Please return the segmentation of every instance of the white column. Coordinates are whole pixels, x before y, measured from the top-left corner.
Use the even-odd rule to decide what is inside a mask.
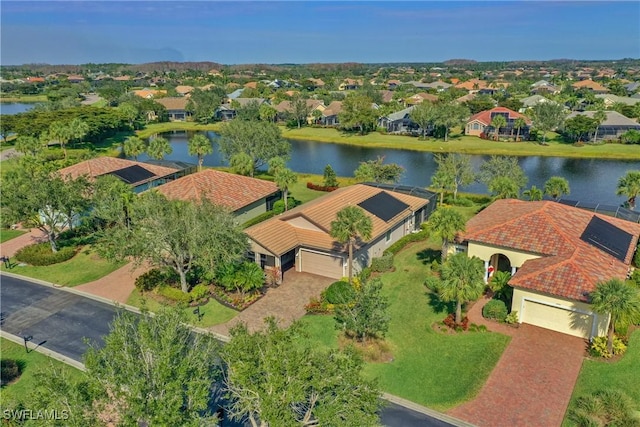
[[[485,271],[484,280],[485,283],[488,283],[488,276],[489,272],[488,271],[489,266],[489,262],[488,260],[484,262]]]
[[[518,269],[514,266],[512,266],[511,273],[512,276],[515,275],[515,274],[517,270]]]

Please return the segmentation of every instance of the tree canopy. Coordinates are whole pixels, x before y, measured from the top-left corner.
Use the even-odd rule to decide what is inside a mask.
[[[404,171],[403,167],[394,163],[384,164],[384,157],[378,156],[377,160],[372,160],[361,162],[358,167],[354,172],[355,177],[357,181],[362,182],[391,183],[398,183]]]
[[[528,181],[528,178],[521,167],[519,166],[517,157],[503,156],[491,156],[490,160],[484,162],[480,167],[479,179],[489,187],[491,187],[494,180],[501,177],[509,178],[514,183],[517,188],[516,197],[526,185]],[[499,187],[504,188],[503,183]],[[507,181],[501,180],[504,184]]]
[[[374,108],[372,99],[364,94],[357,92],[348,94],[342,105],[342,110],[339,114],[339,119],[342,127],[346,129],[358,129],[360,134],[364,134],[371,130],[375,129],[378,116]]]
[[[533,127],[541,132],[543,136],[543,143],[546,143],[546,133],[559,127],[563,124],[565,116],[564,106],[555,102],[543,102],[535,105],[532,109]]]
[[[468,257],[466,253],[457,253],[447,258],[446,262],[443,263],[441,271],[442,282],[438,289],[438,294],[443,301],[456,301],[455,318],[455,323],[462,323],[462,304],[466,302],[473,301],[477,299],[481,296],[484,289],[484,266],[482,260],[476,257]]]

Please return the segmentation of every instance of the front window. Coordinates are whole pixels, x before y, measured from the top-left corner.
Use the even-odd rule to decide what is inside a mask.
[[[391,241],[392,233],[391,231],[387,231],[386,235],[385,236],[385,240],[387,243]]]

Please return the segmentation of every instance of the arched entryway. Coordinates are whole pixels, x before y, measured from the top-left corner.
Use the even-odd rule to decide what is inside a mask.
[[[511,273],[511,275],[515,274],[516,268],[512,264],[509,258],[505,255],[501,253],[494,253],[487,262],[485,260],[485,282],[488,282],[495,272],[502,271]]]

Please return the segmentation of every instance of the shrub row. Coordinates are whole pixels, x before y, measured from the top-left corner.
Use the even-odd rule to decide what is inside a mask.
[[[380,257],[374,258],[372,259],[371,270],[374,272],[384,272],[389,271],[393,269],[394,261],[394,255],[391,253],[385,253]]]
[[[626,344],[619,337],[614,335],[613,344],[613,355],[608,351],[607,344],[608,339],[606,336],[602,336],[593,338],[589,351],[591,355],[597,357],[610,358],[614,355],[620,355],[625,353],[627,348]]]
[[[163,285],[156,288],[156,293],[172,301],[179,303],[190,303],[192,299],[191,295],[189,293],[185,293],[180,289],[172,287],[165,285]]]
[[[249,220],[243,224],[243,228],[247,228],[271,218],[276,215],[276,211],[272,210],[263,213]]]
[[[320,185],[315,184],[311,182],[307,182],[307,188],[310,189],[319,191],[330,192],[334,191],[338,189],[338,187],[332,187]]]
[[[18,261],[35,266],[45,266],[60,263],[71,259],[76,253],[76,248],[72,247],[63,247],[58,250],[58,252],[52,252],[50,244],[47,242],[26,246],[18,251],[15,256]]]
[[[403,237],[393,244],[386,249],[383,253],[384,255],[388,254],[395,255],[406,246],[410,243],[415,242],[426,240],[429,236],[428,231],[426,228],[426,224],[423,223],[422,230],[416,233],[409,234]]]

